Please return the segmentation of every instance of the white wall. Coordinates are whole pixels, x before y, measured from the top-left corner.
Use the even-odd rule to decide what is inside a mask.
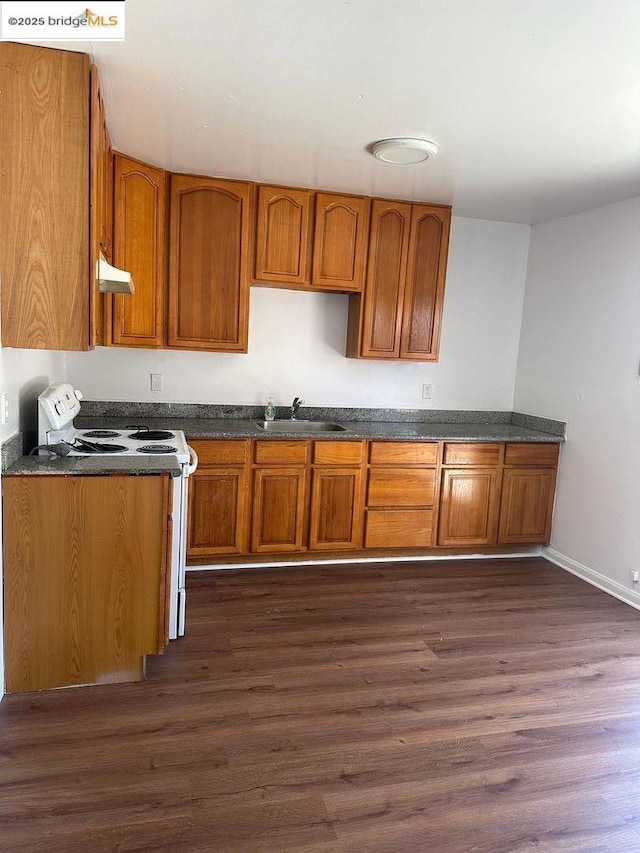
[[[568,441],[562,452],[550,557],[617,594],[640,603],[630,581],[631,569],[640,569],[640,242],[640,197],[532,227],[532,231],[514,404],[516,410],[568,421]]]
[[[10,407],[8,424],[0,426],[0,445],[20,430],[35,430],[37,421],[36,412],[36,400],[39,393],[52,381],[62,378],[64,373],[64,354],[29,350],[6,349],[0,348],[0,393],[8,392]],[[4,692],[4,660],[3,637],[2,601],[0,597],[0,697]],[[2,576],[2,497],[0,492],[0,579]]]
[[[511,410],[512,405],[530,226],[453,217],[440,360],[438,364],[377,362],[344,358],[348,297],[340,294],[316,294],[257,287],[251,289],[249,351],[247,355],[100,348],[91,354],[67,354],[67,378],[90,399],[262,404],[271,393],[278,404],[288,404],[295,395],[301,395],[309,405],[380,407]],[[149,373],[158,371],[164,375],[164,392],[152,393],[149,387]],[[421,399],[422,383],[433,383],[433,398],[429,403]]]

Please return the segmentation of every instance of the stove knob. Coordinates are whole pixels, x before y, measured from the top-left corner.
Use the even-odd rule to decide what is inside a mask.
[[[66,405],[62,402],[60,401],[55,404],[55,408],[56,412],[60,415],[62,415],[67,409]]]

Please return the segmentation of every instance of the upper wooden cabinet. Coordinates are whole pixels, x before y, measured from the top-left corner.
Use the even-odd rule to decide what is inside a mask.
[[[320,192],[305,189],[258,185],[255,250],[254,282],[298,289],[354,292],[362,290],[365,272],[370,199],[366,197]]]
[[[186,175],[173,174],[171,178],[170,215],[168,344],[173,347],[192,349],[247,352],[251,233],[251,211],[252,187],[250,183]]]
[[[133,295],[115,295],[110,298],[110,343],[122,346],[156,348],[164,346],[165,239],[166,173],[162,170],[116,153],[114,160],[115,215],[114,220],[114,264],[132,273],[135,290]]]
[[[87,350],[93,337],[90,331],[89,160],[90,130],[90,72],[88,55],[28,45],[5,42],[0,44],[0,273],[2,280],[2,342],[3,346],[56,350]]]
[[[313,252],[312,285],[319,288],[343,291],[360,291],[363,287],[366,263],[370,200],[366,197],[318,192],[315,196],[315,222]]]
[[[364,295],[351,297],[347,343],[347,355],[351,357],[435,361],[438,357],[451,213],[450,208],[375,199],[372,206],[368,272]]]
[[[254,282],[309,286],[311,209],[312,194],[309,190],[259,185],[257,189],[257,199]]]

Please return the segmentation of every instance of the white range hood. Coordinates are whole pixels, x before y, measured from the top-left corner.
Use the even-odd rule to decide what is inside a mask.
[[[133,294],[135,289],[131,273],[117,268],[109,264],[101,254],[97,264],[97,277],[99,281],[99,286],[100,292],[107,293],[112,293]]]

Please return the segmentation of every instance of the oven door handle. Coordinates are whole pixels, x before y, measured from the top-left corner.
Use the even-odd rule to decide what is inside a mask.
[[[194,473],[198,466],[198,457],[196,451],[189,445],[187,445],[189,453],[190,459],[190,463],[187,469],[187,473],[189,476]]]

